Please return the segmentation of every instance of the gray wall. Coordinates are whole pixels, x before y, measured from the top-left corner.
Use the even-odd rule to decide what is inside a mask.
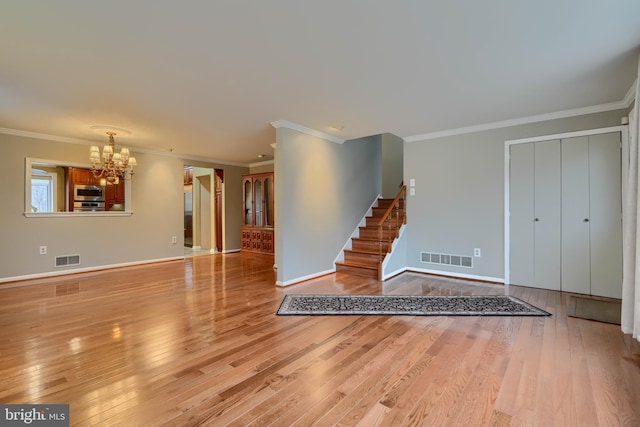
[[[429,140],[404,143],[404,180],[407,184],[412,177],[416,180],[416,196],[408,196],[407,209],[407,254],[406,263],[409,268],[431,270],[491,278],[504,278],[504,141],[508,140],[619,125],[625,109],[607,112],[439,138]],[[483,256],[474,259],[474,268],[453,267],[419,262],[420,251],[472,256],[474,248],[481,248]]]
[[[135,153],[139,165],[131,184],[134,215],[126,217],[78,217],[28,218],[24,216],[24,191],[25,157],[56,160],[61,164],[65,162],[88,163],[88,146],[48,141],[4,134],[0,134],[0,145],[3,149],[3,154],[0,158],[0,191],[3,201],[0,205],[1,245],[3,255],[0,259],[0,279],[4,278],[62,271],[54,266],[54,256],[80,254],[82,268],[178,257],[183,254],[182,240],[182,161],[178,159],[141,153]],[[47,255],[39,255],[38,246],[48,246]],[[178,238],[178,244],[171,244],[172,235]]]
[[[54,160],[88,165],[88,146],[44,140],[4,134],[0,134],[0,146],[4,150],[0,160],[0,193],[3,201],[0,205],[0,248],[3,255],[0,259],[0,281],[18,277],[60,272],[64,269],[54,267],[54,256],[81,254],[81,269],[179,257],[183,256],[183,159],[135,152],[139,165],[131,183],[133,215],[128,217],[76,217],[28,218],[24,217],[24,181],[25,157]],[[225,169],[225,240],[229,249],[239,249],[242,217],[241,175],[249,172],[248,168],[197,162],[188,162],[200,166]],[[48,255],[39,255],[38,247],[47,245]],[[177,237],[177,244],[171,244],[172,235]]]
[[[403,155],[404,143],[403,139],[394,135],[389,133],[380,135],[381,140],[382,160],[382,197],[387,198],[395,198],[399,190],[401,182],[403,181],[403,173],[404,157]]]
[[[286,128],[278,128],[275,167],[276,241],[276,262],[278,266],[277,283],[284,285],[335,269],[334,260],[373,201],[381,191],[381,151],[379,139],[371,137],[348,141],[340,145]]]

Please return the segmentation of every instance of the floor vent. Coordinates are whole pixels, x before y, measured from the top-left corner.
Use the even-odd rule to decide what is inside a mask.
[[[469,256],[454,255],[448,254],[441,254],[435,253],[421,252],[421,257],[420,258],[421,262],[426,263],[438,264],[447,265],[457,266],[469,268],[473,268],[473,258]]]
[[[59,256],[55,257],[55,267],[62,267],[69,266],[80,265],[80,255],[69,255],[65,256]]]

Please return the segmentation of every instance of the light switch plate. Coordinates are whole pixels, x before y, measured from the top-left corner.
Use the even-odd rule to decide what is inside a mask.
[[[410,190],[409,195],[411,196],[415,196],[415,188],[410,188]]]
[[[410,179],[410,187],[415,187],[415,179],[411,178],[413,179]]]

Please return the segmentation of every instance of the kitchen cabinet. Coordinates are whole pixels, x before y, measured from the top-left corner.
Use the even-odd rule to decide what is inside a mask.
[[[100,185],[100,178],[95,178],[91,169],[72,167],[66,167],[66,211],[73,211],[74,201],[74,185]],[[105,210],[108,211],[112,209],[114,205],[121,205],[124,210],[125,196],[124,180],[120,180],[119,184],[105,185]]]
[[[76,184],[83,185],[100,185],[100,179],[94,177],[92,171],[89,169],[79,168],[73,167],[69,167],[68,170],[69,178],[69,182],[76,186]]]
[[[74,185],[100,185],[100,179],[93,176],[91,169],[72,167],[65,167],[66,179],[65,177],[66,185],[66,203],[65,210],[72,213],[74,209]]]
[[[120,180],[119,184],[109,185],[105,186],[105,211],[116,210],[124,210],[125,193],[124,188],[124,180]],[[117,206],[114,210],[114,205],[121,205]]]
[[[272,172],[267,173],[251,174],[242,176],[243,194],[243,225],[241,229],[241,250],[269,253],[274,253],[274,176]]]
[[[192,185],[193,181],[193,169],[189,167],[190,168],[185,168],[184,171],[183,184],[186,185]]]

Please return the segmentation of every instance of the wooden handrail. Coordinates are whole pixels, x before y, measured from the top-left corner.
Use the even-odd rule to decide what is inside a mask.
[[[378,227],[382,226],[383,224],[388,218],[401,197],[404,199],[406,198],[406,185],[403,185],[399,191],[396,197],[380,220],[378,222]]]

